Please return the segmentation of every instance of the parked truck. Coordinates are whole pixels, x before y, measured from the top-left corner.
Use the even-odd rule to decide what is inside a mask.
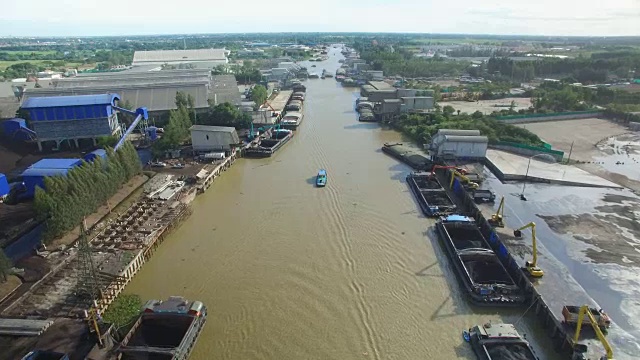
[[[199,301],[191,302],[180,296],[173,296],[164,301],[156,300],[150,300],[144,306],[140,317],[135,323],[116,350],[119,360],[144,360],[148,359],[167,360],[187,360],[206,322],[207,310],[203,303]]]

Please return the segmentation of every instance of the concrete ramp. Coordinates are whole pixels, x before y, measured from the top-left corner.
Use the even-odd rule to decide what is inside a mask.
[[[622,188],[621,186],[573,166],[547,162],[532,158],[527,178],[531,182],[542,182],[563,185],[585,187]],[[496,175],[502,181],[524,181],[529,161],[529,157],[522,156],[499,150],[489,149],[486,155],[487,165]]]

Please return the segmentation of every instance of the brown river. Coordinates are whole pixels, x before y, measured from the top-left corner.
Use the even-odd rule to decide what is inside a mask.
[[[294,138],[272,157],[267,159],[240,159],[192,204],[193,214],[164,243],[127,288],[127,292],[139,294],[144,300],[179,295],[206,303],[209,311],[207,324],[191,356],[193,360],[226,359],[317,360],[336,359],[474,359],[472,350],[462,337],[462,331],[475,324],[488,321],[517,323],[519,331],[528,335],[541,359],[553,359],[546,337],[531,329],[529,314],[522,319],[523,311],[486,310],[471,307],[463,296],[451,265],[430,228],[433,221],[422,216],[404,181],[409,168],[379,151],[382,143],[400,141],[402,136],[377,124],[359,123],[353,108],[359,90],[342,88],[334,79],[308,79],[303,121]],[[334,70],[339,67],[340,50],[332,49],[330,61],[318,62],[310,71]],[[324,188],[314,187],[315,176],[320,167],[328,171],[328,185]]]

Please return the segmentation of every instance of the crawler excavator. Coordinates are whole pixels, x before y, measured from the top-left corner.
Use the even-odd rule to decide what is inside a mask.
[[[605,348],[606,354],[599,359],[602,360],[614,360],[613,351],[611,346],[598,325],[598,323],[589,309],[589,306],[583,305],[580,309],[576,330],[573,340],[573,349],[572,360],[585,360],[588,358],[584,355],[587,351],[587,346],[583,344],[578,343],[584,317],[586,315],[589,319],[593,329],[598,339]]]
[[[525,261],[525,268],[531,277],[538,278],[542,277],[544,274],[543,270],[537,266],[537,242],[535,228],[536,224],[533,222],[531,222],[514,231],[514,235],[517,239],[522,237],[522,230],[529,228],[531,228],[533,248],[533,261]]]
[[[488,219],[489,224],[494,227],[500,227],[500,228],[504,227],[504,220],[503,222],[504,212],[505,200],[504,195],[501,200],[498,208],[495,214],[492,214],[490,219]]]

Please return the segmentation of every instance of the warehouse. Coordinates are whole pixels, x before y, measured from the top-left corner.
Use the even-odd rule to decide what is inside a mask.
[[[34,196],[36,187],[40,187],[44,189],[44,178],[50,176],[62,176],[67,174],[69,170],[82,164],[82,159],[43,159],[33,164],[22,173],[22,177],[26,192],[20,196],[24,198],[30,198]]]
[[[117,111],[113,108],[119,99],[118,94],[108,93],[109,94],[46,97],[32,97],[23,101],[21,109],[28,113],[31,126],[37,137],[37,143],[40,151],[42,151],[42,143],[48,141],[56,141],[55,148],[59,148],[62,142],[73,140],[76,147],[79,147],[78,139],[92,139],[95,146],[97,138],[103,136],[121,136],[121,130],[117,115]]]
[[[474,159],[483,159],[486,155],[488,144],[488,138],[485,136],[442,135],[437,143],[432,143],[432,155],[441,158]]]
[[[480,136],[480,130],[469,130],[447,129],[439,129],[436,134],[432,137],[431,144],[434,149],[438,144],[444,140],[444,135],[470,136]]]
[[[24,98],[60,96],[76,94],[102,94],[108,92],[120,94],[121,103],[129,103],[133,108],[146,107],[152,120],[159,121],[165,120],[169,112],[176,108],[175,99],[178,92],[193,96],[196,113],[202,113],[208,110],[210,101],[214,104],[226,102],[239,106],[241,101],[234,75],[226,75],[212,76],[208,69],[193,69],[191,70],[173,70],[151,71],[129,74],[107,74],[58,80],[53,83],[54,88],[46,89],[30,89],[24,94]]]
[[[207,126],[203,125],[194,125],[190,127],[193,151],[198,153],[216,151],[230,151],[241,142],[234,127]]]
[[[132,66],[159,65],[168,65],[177,66],[189,64],[191,66],[198,68],[212,68],[219,65],[223,65],[228,63],[228,51],[224,49],[194,49],[190,50],[164,50],[142,51],[135,51],[133,59]]]

